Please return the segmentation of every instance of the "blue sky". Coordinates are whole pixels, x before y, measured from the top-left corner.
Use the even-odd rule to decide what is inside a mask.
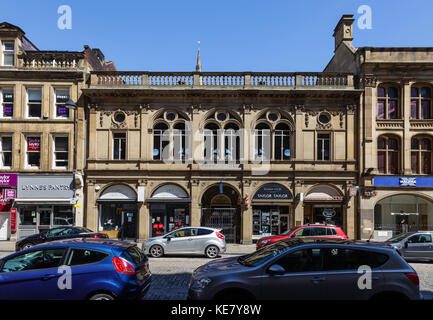
[[[202,41],[200,46],[203,71],[322,71],[333,54],[334,44],[332,36],[334,28],[342,14],[354,14],[356,19],[361,15],[357,13],[359,5],[369,5],[372,9],[372,30],[360,29],[354,24],[354,46],[433,46],[433,20],[431,16],[433,1],[429,0],[365,0],[361,1],[349,0],[270,0],[266,1],[246,0],[160,0],[156,1],[140,0],[109,1],[89,0],[46,0],[42,1],[26,0],[1,0],[0,21],[7,21],[20,27],[26,32],[26,36],[42,50],[82,50],[84,44],[103,50],[107,60],[114,60],[118,70],[133,71],[191,71],[195,69],[197,41]],[[60,16],[57,12],[59,5],[69,5],[72,10],[72,30],[59,30],[56,22]]]

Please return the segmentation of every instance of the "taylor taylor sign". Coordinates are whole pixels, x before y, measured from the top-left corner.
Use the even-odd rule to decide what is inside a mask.
[[[288,190],[283,186],[279,184],[267,184],[263,186],[254,194],[253,200],[292,200],[292,195],[289,190]]]

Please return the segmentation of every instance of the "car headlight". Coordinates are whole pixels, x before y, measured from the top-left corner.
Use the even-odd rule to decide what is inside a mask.
[[[203,279],[198,279],[194,280],[191,286],[192,289],[202,289],[209,285],[211,283],[211,279],[207,278],[201,278]]]

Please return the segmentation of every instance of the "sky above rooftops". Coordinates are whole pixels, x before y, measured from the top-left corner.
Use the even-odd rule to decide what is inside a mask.
[[[151,1],[145,0],[111,1],[56,0],[40,1],[23,0],[17,1],[1,0],[0,22],[6,21],[22,28],[30,40],[41,50],[59,50],[82,51],[85,44],[93,48],[100,48],[107,60],[113,60],[118,70],[133,71],[195,71],[197,47],[200,40],[200,52],[203,71],[267,71],[271,72],[322,71],[332,56],[334,47],[333,31],[342,14],[354,14],[355,19],[361,18],[357,8],[365,4],[372,8],[372,29],[361,29],[354,23],[354,46],[405,47],[433,47],[433,20],[431,16],[433,1],[429,0],[372,0],[368,1],[342,0],[271,0],[267,1],[245,0],[221,0],[217,1],[199,0],[170,1],[166,0]],[[58,26],[58,8],[62,5],[69,5],[72,11],[72,29],[60,30]]]

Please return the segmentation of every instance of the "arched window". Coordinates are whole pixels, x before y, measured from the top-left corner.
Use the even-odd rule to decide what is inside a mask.
[[[205,125],[204,138],[204,144],[205,146],[204,151],[204,155],[205,159],[211,161],[215,161],[220,159],[220,152],[218,134],[219,127],[217,124],[213,123],[209,123]]]
[[[377,119],[395,119],[399,118],[400,114],[399,109],[399,88],[392,86],[379,86],[377,90]]]
[[[379,173],[388,174],[398,174],[400,171],[400,152],[399,139],[396,137],[382,136],[378,138],[378,144],[377,148],[378,152],[378,169]]]
[[[290,130],[289,126],[285,123],[280,123],[276,125],[274,133],[274,160],[289,160],[291,155],[290,152]]]
[[[224,142],[225,160],[228,161],[236,161],[240,159],[240,147],[239,126],[234,123],[229,123],[225,125],[224,130]]]
[[[424,137],[414,137],[411,141],[411,168],[413,174],[431,174],[432,170],[432,143],[430,138]]]
[[[271,131],[270,126],[265,123],[258,123],[255,128],[255,145],[254,156],[255,160],[271,160]]]
[[[185,155],[190,150],[186,150],[186,144],[185,127],[185,123],[181,122],[174,125],[173,129],[173,158],[176,160],[183,160],[185,159]]]
[[[163,151],[164,149],[169,143],[168,139],[165,136],[163,140],[164,131],[165,133],[167,129],[168,131],[168,125],[164,123],[159,123],[154,126],[153,131],[153,160],[162,160],[163,158]]]
[[[433,116],[431,108],[432,106],[432,97],[431,88],[427,87],[417,86],[413,86],[411,89],[411,119],[431,119]]]

